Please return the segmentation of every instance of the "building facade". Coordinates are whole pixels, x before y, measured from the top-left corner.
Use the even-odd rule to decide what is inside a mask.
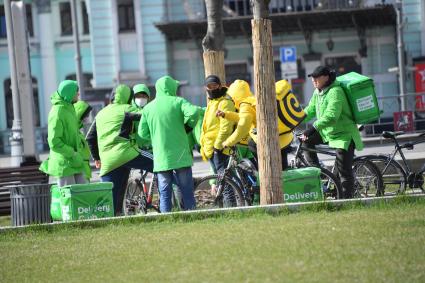
[[[206,31],[206,14],[204,0],[77,0],[77,12],[81,45],[82,65],[85,81],[86,99],[98,110],[107,103],[109,93],[117,83],[133,84],[143,82],[153,88],[156,80],[164,75],[169,74],[181,81],[180,93],[195,104],[202,105],[206,103],[202,85],[204,77],[201,40]],[[391,119],[393,111],[399,111],[397,74],[387,70],[397,65],[396,20],[395,1],[369,0],[306,0],[271,0],[270,5],[270,17],[273,23],[273,44],[276,80],[282,77],[279,49],[283,46],[292,46],[296,48],[297,76],[292,81],[296,93],[303,103],[307,102],[313,90],[312,86],[306,75],[320,64],[332,65],[340,73],[351,71],[360,72],[374,79],[378,96],[389,98],[382,100],[383,117]],[[30,37],[30,58],[36,109],[37,141],[39,151],[45,149],[47,118],[50,107],[50,96],[56,89],[59,82],[68,78],[75,78],[76,67],[70,4],[70,0],[26,0],[27,25]],[[250,21],[252,17],[248,0],[225,0],[224,15],[226,81],[230,84],[235,78],[244,79],[253,84],[253,66]],[[425,51],[425,2],[418,0],[402,0],[403,15],[407,20],[403,30],[407,65],[411,66],[424,61]],[[0,0],[0,79],[3,83],[0,92],[0,153],[9,153],[8,140],[13,117],[4,9]],[[407,73],[407,92],[415,92],[414,72],[409,69]]]

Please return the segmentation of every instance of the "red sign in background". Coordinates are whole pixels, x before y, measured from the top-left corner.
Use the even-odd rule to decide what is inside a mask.
[[[394,130],[396,131],[400,131],[409,132],[414,131],[413,111],[403,111],[399,112],[395,112],[393,113],[394,121]]]
[[[420,93],[424,93],[425,91],[425,63],[415,64],[416,69],[415,72],[415,92]],[[416,98],[416,110],[425,111],[425,106],[424,95],[417,95]]]

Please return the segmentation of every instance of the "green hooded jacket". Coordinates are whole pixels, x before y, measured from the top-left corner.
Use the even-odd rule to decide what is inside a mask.
[[[82,147],[81,152],[84,162],[84,174],[87,179],[90,180],[91,178],[92,173],[90,165],[90,156],[91,156],[89,148],[86,140],[84,135],[81,131],[84,125],[83,124],[83,120],[90,112],[92,110],[90,105],[86,102],[81,100],[75,103],[74,102],[74,107],[79,124],[80,132],[79,131],[80,136],[81,146]]]
[[[135,112],[135,110],[130,104],[132,99],[131,95],[131,91],[129,87],[125,85],[119,85],[115,90],[115,95],[113,99],[113,102],[104,108],[97,114],[95,119],[97,136],[97,142],[99,154],[101,162],[100,176],[102,176],[132,160],[140,154],[135,144],[131,142],[130,136],[131,132],[128,132],[128,125],[126,125],[126,118],[131,112]]]
[[[318,119],[313,123],[313,127],[319,132],[324,142],[328,142],[330,147],[343,149],[347,150],[352,139],[357,150],[363,150],[363,143],[358,129],[352,117],[351,109],[349,105],[345,94],[338,81],[335,81],[321,94],[316,88],[311,99],[308,105],[304,110],[307,116],[304,122],[308,121],[315,117]]]
[[[82,148],[80,138],[79,125],[72,101],[78,90],[78,85],[76,81],[66,80],[59,85],[58,91],[51,96],[52,107],[48,117],[48,141],[50,152],[48,159],[41,163],[40,170],[52,176],[59,177],[64,177],[82,173],[83,171],[83,158],[81,154]]]
[[[185,130],[185,125],[194,128],[198,120],[198,109],[184,99],[176,96],[176,93],[179,82],[169,76],[165,76],[156,81],[156,98],[144,107],[142,118],[139,126],[138,133],[141,138],[152,141],[154,160],[154,172],[158,172],[182,168],[192,166],[193,160],[191,149],[189,147],[188,136]]]
[[[134,124],[134,132],[131,136],[131,139],[133,143],[137,144],[138,147],[145,150],[150,150],[152,147],[151,142],[146,140],[141,139],[139,135],[137,135],[138,125],[139,127],[139,121],[135,121]],[[150,92],[148,87],[144,84],[138,84],[133,87],[133,93],[135,94],[141,92],[145,92],[150,98]],[[135,99],[136,98],[133,98],[131,104],[135,112],[139,113],[139,114],[143,115],[143,108],[145,107],[140,107],[136,104]]]

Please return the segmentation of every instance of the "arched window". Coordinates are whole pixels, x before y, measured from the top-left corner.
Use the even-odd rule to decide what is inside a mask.
[[[13,115],[13,102],[12,97],[11,82],[10,78],[9,78],[4,81],[4,87],[6,114],[7,128],[12,128],[13,120],[14,116]],[[40,126],[40,112],[39,107],[38,88],[37,79],[33,77],[32,80],[33,91],[34,101],[34,108],[35,106],[34,112],[35,126],[38,127]]]

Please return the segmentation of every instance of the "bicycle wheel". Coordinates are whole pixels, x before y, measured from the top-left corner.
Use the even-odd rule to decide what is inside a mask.
[[[194,194],[195,196],[197,209],[206,209],[219,208],[223,207],[222,192],[217,198],[211,191],[211,187],[219,183],[219,177],[216,173],[202,178],[197,181],[194,188]],[[231,179],[225,176],[224,182],[224,186],[228,186],[233,192],[235,196],[236,202],[236,206],[244,206],[246,205],[241,191],[237,184]]]
[[[319,168],[321,169],[321,176],[320,174],[321,179],[323,196],[324,196],[324,200],[328,200],[341,199],[343,196],[342,190],[342,186],[340,182],[332,172],[327,169],[323,168]]]
[[[134,215],[142,213],[147,214],[147,198],[144,189],[145,183],[136,177],[135,179],[129,179],[125,192],[124,196],[123,205],[123,211],[124,215]]]
[[[376,165],[372,162],[366,159],[354,159],[353,164],[353,174],[355,179],[354,190],[354,198],[372,197],[379,196],[383,195],[383,180],[380,171]]]
[[[367,160],[373,162],[380,171],[382,176],[383,182],[383,195],[387,196],[389,195],[393,195],[404,192],[406,187],[407,182],[407,178],[403,168],[397,161],[388,159],[388,156],[382,155],[368,155],[366,156],[362,156],[362,158]]]

